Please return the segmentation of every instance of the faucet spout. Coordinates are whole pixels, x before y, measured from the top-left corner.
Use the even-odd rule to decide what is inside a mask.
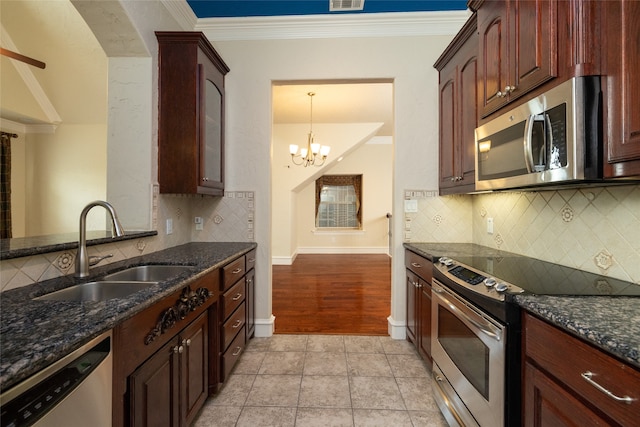
[[[86,218],[89,211],[96,206],[100,206],[107,210],[110,216],[113,228],[113,233],[119,237],[125,234],[124,230],[118,218],[115,210],[112,205],[105,201],[98,200],[90,203],[83,209],[80,215],[79,228],[79,239],[77,255],[75,262],[76,268],[76,277],[82,278],[90,276],[89,275],[90,260],[87,252],[86,243]]]

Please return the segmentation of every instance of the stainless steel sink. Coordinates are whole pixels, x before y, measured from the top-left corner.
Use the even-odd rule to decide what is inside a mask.
[[[80,284],[34,298],[34,300],[80,301],[102,301],[117,298],[123,298],[143,289],[153,286],[157,282],[145,281],[147,282],[135,281],[95,281],[81,284]]]
[[[102,280],[109,281],[148,282],[159,282],[174,277],[187,271],[193,271],[193,267],[178,265],[143,265],[139,266],[133,267],[110,274],[103,277]]]

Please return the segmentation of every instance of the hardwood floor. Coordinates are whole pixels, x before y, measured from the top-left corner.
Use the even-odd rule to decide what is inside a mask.
[[[299,255],[291,266],[273,265],[272,310],[276,318],[275,327],[275,334],[329,334],[388,335],[387,318],[390,314],[391,282],[391,258],[384,254],[364,255],[328,255]]]

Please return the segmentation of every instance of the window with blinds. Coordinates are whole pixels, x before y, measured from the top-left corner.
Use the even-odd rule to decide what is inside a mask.
[[[316,228],[338,228],[357,229],[361,228],[361,175],[326,175],[316,180]]]

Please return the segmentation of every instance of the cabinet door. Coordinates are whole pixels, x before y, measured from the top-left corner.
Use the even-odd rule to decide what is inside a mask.
[[[184,421],[181,425],[190,425],[207,398],[208,392],[208,320],[207,313],[204,313],[180,334],[180,338],[183,349],[181,356],[182,366],[181,374],[182,378],[181,391],[181,401],[184,409],[182,416]]]
[[[200,186],[208,188],[207,194],[213,189],[215,193],[223,194],[224,186],[224,92],[224,84],[219,72],[202,52],[200,52],[198,69],[199,75],[199,93],[200,97],[199,124],[199,172]]]
[[[508,1],[489,1],[482,4],[478,12],[479,53],[480,69],[480,77],[481,103],[480,110],[483,118],[507,103],[507,98],[503,95],[505,87],[509,85],[508,78],[509,74],[508,53],[508,26],[507,15]]]
[[[460,63],[458,76],[459,98],[459,135],[458,139],[459,148],[458,167],[460,179],[457,184],[466,192],[475,190],[475,130],[478,124],[479,89],[477,85],[478,75],[478,40],[477,33],[474,33],[459,52]]]
[[[179,355],[177,342],[173,340],[163,347],[133,373],[129,378],[131,396],[130,397],[130,422],[132,427],[151,427],[178,426],[180,421],[179,406]]]
[[[456,176],[456,161],[455,140],[457,133],[455,129],[457,123],[456,119],[457,115],[456,109],[457,105],[456,98],[457,91],[456,76],[456,66],[453,64],[440,71],[440,78],[441,82],[439,92],[440,98],[439,149],[439,187],[441,190],[455,186]]]
[[[418,325],[417,321],[418,311],[418,303],[419,301],[417,297],[420,279],[410,271],[406,269],[406,314],[407,336],[410,341],[416,345],[418,344],[417,339],[417,329]]]
[[[611,425],[578,400],[574,396],[529,363],[525,363],[523,407],[523,422],[525,427],[565,426],[570,427],[593,426],[607,426]]]
[[[640,2],[632,0],[604,2],[605,18],[605,70],[603,80],[603,90],[605,106],[603,114],[606,143],[605,166],[605,177],[640,176],[640,108],[638,108],[638,96],[640,92],[640,39]]]
[[[431,288],[430,284],[424,281],[421,281],[421,286],[419,294],[420,298],[420,313],[419,320],[420,324],[419,331],[419,353],[429,362],[431,359]]]
[[[557,75],[557,0],[510,0],[508,1],[488,1],[482,4],[478,12],[480,43],[479,49],[480,55],[481,116],[485,117],[517,98],[526,94],[531,90]]]
[[[509,61],[510,75],[506,85],[513,87],[513,91],[509,91],[509,101],[525,94],[534,88],[557,75],[557,37],[556,33],[557,25],[557,0],[511,0],[509,11]]]

